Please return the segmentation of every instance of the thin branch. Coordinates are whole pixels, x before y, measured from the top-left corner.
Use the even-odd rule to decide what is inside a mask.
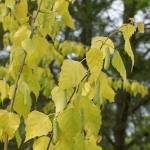
[[[53,137],[53,133],[50,133],[50,139],[46,150],[49,150],[50,145]]]
[[[25,50],[24,52],[24,55],[23,56],[21,65],[19,70],[17,74],[14,86],[14,88],[12,96],[10,103],[9,113],[10,112],[14,111],[13,110],[13,106],[17,90],[18,86],[18,82],[19,80],[24,66],[27,54]],[[36,19],[40,10],[41,5],[43,0],[41,0],[37,9],[37,12],[34,18],[32,18],[32,22],[31,26],[32,28],[30,36],[31,39],[33,37],[34,31],[35,30],[34,26],[33,26]],[[6,133],[5,137],[4,146],[4,150],[7,150],[8,148],[8,136]]]

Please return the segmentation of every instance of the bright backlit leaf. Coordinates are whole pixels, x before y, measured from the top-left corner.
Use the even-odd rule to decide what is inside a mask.
[[[48,116],[38,111],[32,111],[28,116],[27,120],[25,122],[26,127],[25,129],[26,133],[26,137],[25,141],[27,141],[37,136],[47,135],[52,129],[52,125]]]
[[[67,140],[71,141],[80,131],[81,133],[81,122],[80,115],[77,111],[72,108],[68,108],[70,109],[67,109],[58,115],[57,119],[59,126],[59,127],[62,131],[65,136],[66,136]]]
[[[94,49],[90,49],[87,53],[86,56],[86,60],[89,68],[94,79],[95,82],[98,78],[103,65],[103,55],[102,51],[99,50],[95,48],[92,48]]]
[[[114,55],[112,60],[112,64],[120,74],[124,80],[125,82],[126,78],[126,70],[124,64],[120,55],[118,51],[116,51]]]
[[[104,37],[99,36],[95,37],[92,39],[92,43],[91,44],[92,48],[100,49],[105,50],[106,48],[106,46],[108,46],[110,50],[110,52],[113,52],[114,50],[114,44],[111,39],[107,38],[109,37]]]
[[[80,82],[82,78],[83,78],[86,73],[86,70],[80,62],[72,60],[71,60],[68,59],[64,61],[62,66],[59,80],[59,90],[62,90],[77,86]]]
[[[5,82],[7,81],[1,80],[0,81],[0,89],[1,99],[2,103],[4,99],[7,98],[9,89],[9,85]]]
[[[34,141],[33,146],[33,150],[47,150],[48,145],[50,140],[50,138],[46,136],[43,136],[39,138]]]
[[[120,29],[123,35],[125,40],[129,39],[134,33],[136,30],[136,29],[133,25],[129,24],[123,24]]]

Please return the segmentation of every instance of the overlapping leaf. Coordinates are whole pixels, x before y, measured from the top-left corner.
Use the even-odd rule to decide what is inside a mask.
[[[124,64],[120,55],[118,51],[116,51],[114,55],[112,60],[112,64],[120,74],[124,80],[125,82],[126,78],[126,70]]]
[[[2,111],[0,111],[0,127],[3,131],[5,133],[9,136],[9,139],[12,139],[15,135],[15,133],[18,128],[20,123],[20,119],[18,115],[14,113],[10,113],[4,110]]]
[[[65,136],[66,136],[67,140],[71,141],[80,131],[81,133],[81,121],[79,113],[74,109],[72,108],[68,108],[70,109],[67,109],[58,115],[57,122],[58,120],[59,127],[62,131]]]
[[[38,111],[32,111],[28,116],[27,120],[25,122],[26,127],[25,129],[26,133],[26,137],[25,141],[27,141],[37,136],[47,135],[49,131],[50,132],[52,129],[52,125],[48,116]]]
[[[137,25],[139,32],[144,33],[144,23],[141,21],[137,23]]]
[[[7,81],[1,80],[0,81],[0,89],[1,99],[2,103],[4,99],[8,96],[9,86],[6,82]]]
[[[92,48],[94,49],[90,49],[87,53],[86,56],[86,60],[89,68],[94,79],[95,82],[98,78],[103,65],[103,55],[102,51],[99,50],[95,48]]]
[[[67,60],[64,61],[62,66],[59,80],[59,90],[62,90],[77,86],[80,82],[82,78],[83,78],[86,73],[86,70],[81,63],[76,61],[67,59]]]
[[[50,140],[50,138],[46,136],[43,136],[34,141],[33,146],[33,150],[47,150],[48,145]]]

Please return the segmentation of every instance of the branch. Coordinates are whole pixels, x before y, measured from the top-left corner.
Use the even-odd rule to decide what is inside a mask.
[[[16,76],[15,85],[14,83],[14,88],[12,96],[10,103],[9,113],[10,112],[14,111],[13,110],[13,107],[16,94],[18,86],[18,82],[19,80],[24,66],[27,54],[25,50],[24,53],[24,55],[23,56],[21,65],[19,70]],[[32,22],[31,26],[32,28],[30,36],[31,39],[33,37],[34,31],[35,30],[34,26],[33,26],[36,19],[40,10],[41,5],[43,0],[41,0],[37,9],[37,12],[34,18],[32,18]],[[8,136],[6,133],[5,137],[4,146],[4,150],[7,150],[8,148]]]

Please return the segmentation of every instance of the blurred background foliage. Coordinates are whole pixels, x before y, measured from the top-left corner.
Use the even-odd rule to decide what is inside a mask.
[[[65,48],[64,51],[64,57],[67,57],[79,60],[84,57],[85,52],[79,57],[76,55],[72,55],[72,53],[77,53],[76,49],[81,52],[87,50],[91,43],[91,39],[95,36],[106,36],[118,28],[121,24],[129,22],[128,18],[134,17],[138,21],[143,21],[145,24],[145,33],[141,34],[137,32],[131,39],[131,43],[135,58],[135,64],[132,73],[130,69],[131,65],[131,61],[123,50],[124,48],[124,43],[122,35],[118,33],[111,37],[115,43],[116,49],[120,52],[126,67],[128,78],[131,83],[136,80],[140,83],[145,85],[150,88],[150,18],[150,1],[146,0],[140,1],[136,0],[78,0],[72,5],[70,5],[70,14],[72,15],[75,26],[75,30],[70,29],[66,27],[59,33],[58,40],[60,42],[55,42],[56,49],[61,47],[63,50],[63,44],[67,44],[67,40],[72,47],[73,47],[75,51],[70,51],[70,54],[65,54]],[[150,93],[143,97],[139,94],[132,94],[126,91],[122,87],[120,77],[114,69],[110,68],[108,72],[120,85],[116,88],[114,87],[116,92],[115,103],[106,102],[107,104],[102,107],[103,124],[99,134],[103,137],[99,144],[103,147],[104,150],[150,150],[150,143],[149,145],[150,138]],[[52,63],[48,66],[52,72],[45,71],[45,76],[48,76],[49,80],[47,81],[41,78],[41,82],[43,82],[43,86],[47,87],[43,95],[42,91],[38,102],[36,106],[40,110],[46,112],[53,110],[53,105],[50,99],[52,98],[48,96],[50,91],[57,82],[58,73],[60,69],[60,65],[57,64],[50,60],[49,56],[47,59],[43,60],[43,64],[49,61]],[[0,49],[5,51],[0,51],[0,66],[6,66],[8,61],[8,52],[3,44],[4,36],[4,32],[1,24],[0,26]],[[34,2],[29,1],[29,9],[32,13],[32,11],[36,5]],[[16,149],[16,144],[12,139],[10,146],[10,150]],[[60,58],[58,64],[61,64],[62,58],[56,54],[54,54]],[[24,150],[26,146],[25,147],[24,143],[20,150]],[[7,101],[0,107],[4,107],[8,103]],[[78,48],[74,48],[76,47],[75,41],[79,44]],[[51,38],[47,38],[51,43]],[[0,146],[4,146],[1,143]],[[28,149],[32,149],[29,146]],[[44,110],[42,109],[44,106]]]

